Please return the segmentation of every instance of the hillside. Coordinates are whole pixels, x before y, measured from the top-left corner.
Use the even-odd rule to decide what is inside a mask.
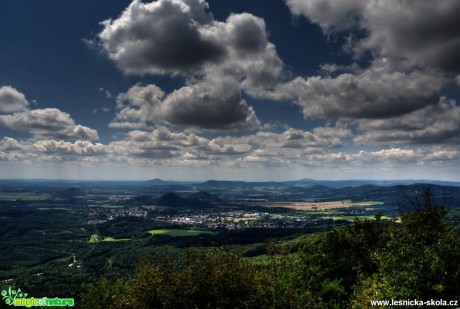
[[[187,198],[188,200],[192,200],[210,203],[218,204],[222,202],[223,200],[220,198],[216,196],[205,191],[199,191],[188,196]]]

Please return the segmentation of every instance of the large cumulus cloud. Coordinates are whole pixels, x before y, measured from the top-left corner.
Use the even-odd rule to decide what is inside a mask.
[[[235,64],[241,60],[241,65],[226,69],[233,69],[238,76],[243,74],[254,78],[263,78],[268,74],[278,74],[282,64],[274,50],[274,45],[268,42],[265,24],[262,19],[247,13],[230,15],[225,22],[216,21],[208,9],[208,4],[203,0],[162,0],[146,3],[136,0],[131,3],[117,19],[102,21],[103,29],[99,35],[99,39],[105,52],[127,74],[159,74],[163,73],[176,74],[195,73],[214,69],[227,62]],[[269,64],[275,68],[270,71],[258,72],[248,61]]]
[[[212,15],[205,12],[208,6],[205,1],[199,0],[180,1],[176,0],[163,0],[147,3],[137,0],[132,2],[124,12],[116,20],[107,20],[102,23],[104,29],[99,35],[104,49],[112,60],[125,72],[138,74],[151,73],[186,73],[200,68],[206,63],[216,61],[225,56],[225,49],[216,42],[207,39],[201,34],[200,29],[209,26],[213,21]]]
[[[163,119],[173,124],[180,126],[192,127],[215,130],[238,130],[255,128],[259,122],[252,107],[248,105],[241,95],[238,84],[231,80],[217,80],[215,81],[203,82],[190,86],[186,86],[175,91],[168,96],[160,106],[158,114]]]
[[[252,107],[248,105],[242,97],[238,83],[231,79],[216,80],[218,79],[185,86],[165,96],[163,91],[154,85],[136,85],[132,87],[125,93],[120,94],[117,99],[118,114],[110,126],[114,128],[147,128],[155,123],[168,123],[176,126],[212,130],[241,130],[254,128],[259,125],[259,121]]]
[[[389,70],[386,61],[377,62],[367,69],[344,73],[333,76],[314,76],[306,78],[298,77],[286,83],[278,85],[274,92],[267,92],[264,96],[279,99],[292,98],[302,109],[305,117],[340,118],[385,118],[409,113],[435,103],[445,82],[444,78],[437,74],[427,74],[421,71],[403,72]]]
[[[460,72],[460,55],[458,51],[460,47],[460,2],[456,0],[433,1],[429,0],[382,1],[376,0],[354,0],[350,1],[332,0],[286,0],[287,5],[295,15],[303,15],[319,25],[327,33],[358,29],[364,30],[366,34],[353,42],[353,50],[358,54],[368,50],[380,57],[388,57],[400,59],[416,65],[420,65],[442,70],[448,72]]]
[[[134,122],[128,119],[140,119],[142,123],[163,121],[179,126],[215,130],[241,130],[253,128],[259,123],[253,109],[243,98],[243,93],[256,94],[275,85],[282,71],[283,65],[273,44],[269,42],[264,20],[248,13],[232,14],[224,21],[216,21],[208,9],[208,4],[201,0],[160,0],[152,3],[132,2],[117,19],[104,21],[102,31],[98,36],[103,49],[114,62],[127,74],[181,74],[189,77],[187,84],[167,95],[163,93],[154,100],[147,102],[141,106],[128,98],[129,104],[122,107],[110,127],[136,128]],[[126,95],[133,91],[132,87]]]

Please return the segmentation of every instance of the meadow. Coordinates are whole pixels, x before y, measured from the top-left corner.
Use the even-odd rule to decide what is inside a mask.
[[[180,229],[155,229],[147,231],[152,235],[167,235],[175,237],[188,236],[197,236],[203,234],[213,234],[213,232],[205,230],[200,230]]]

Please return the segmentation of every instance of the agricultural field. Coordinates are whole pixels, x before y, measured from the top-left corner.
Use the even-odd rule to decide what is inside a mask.
[[[97,234],[92,234],[88,242],[90,243],[107,242],[113,242],[124,241],[128,241],[131,239],[127,238],[119,239],[111,237],[103,237]]]
[[[179,229],[156,229],[152,230],[149,230],[148,233],[152,235],[167,235],[175,237],[184,236],[197,236],[203,234],[213,234],[213,232],[205,230],[199,230]]]
[[[14,201],[18,200],[27,201],[39,201],[48,200],[52,198],[52,195],[47,193],[24,192],[13,192],[15,193],[7,192],[1,192],[0,195],[0,200],[7,201]]]
[[[119,205],[104,204],[100,206],[103,208],[114,209],[124,208],[123,207],[125,206]]]
[[[324,219],[341,220],[353,222],[355,219],[364,220],[373,220],[375,217],[371,215],[355,215],[357,216],[350,215],[344,216],[346,215],[332,215],[334,216],[329,216],[321,217]],[[388,216],[382,216],[381,219],[384,220],[392,220],[392,218]]]
[[[277,207],[288,208],[300,211],[325,211],[334,209],[356,207],[360,207],[382,205],[384,202],[372,201],[368,201],[354,202],[350,200],[341,200],[339,201],[317,202],[265,202],[257,203],[257,205],[269,208],[272,207]]]

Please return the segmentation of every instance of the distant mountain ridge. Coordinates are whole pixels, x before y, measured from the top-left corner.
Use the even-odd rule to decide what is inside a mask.
[[[446,186],[455,186],[460,187],[460,182],[450,181],[431,180],[421,179],[391,180],[346,180],[317,180],[309,178],[304,178],[299,180],[274,182],[276,181],[259,182],[231,181],[225,180],[221,181],[217,180],[209,180],[198,184],[197,186],[201,188],[220,188],[237,187],[272,186],[278,187],[293,186],[311,187],[319,185],[332,188],[358,187],[366,185],[383,186],[409,185],[416,184],[430,184]]]
[[[303,178],[298,180],[278,181],[245,181],[223,180],[208,180],[203,182],[195,181],[173,181],[156,178],[142,181],[136,180],[80,180],[36,179],[0,179],[0,185],[8,187],[20,185],[23,186],[52,185],[59,186],[73,186],[82,189],[91,186],[98,185],[102,187],[122,186],[133,187],[146,186],[144,187],[157,186],[191,186],[204,189],[210,187],[220,188],[239,186],[245,187],[252,186],[274,186],[278,187],[287,186],[307,186],[320,185],[337,188],[346,187],[353,187],[365,185],[390,186],[397,185],[409,185],[418,183],[460,187],[460,181],[450,181],[423,179],[400,179],[386,180],[364,179],[324,180],[318,180],[310,178]]]
[[[83,190],[75,187],[71,187],[55,193],[55,196],[64,197],[73,197],[86,195],[86,192]]]
[[[145,183],[155,185],[162,185],[166,183],[162,180],[158,178],[156,178],[149,180],[145,181]]]

